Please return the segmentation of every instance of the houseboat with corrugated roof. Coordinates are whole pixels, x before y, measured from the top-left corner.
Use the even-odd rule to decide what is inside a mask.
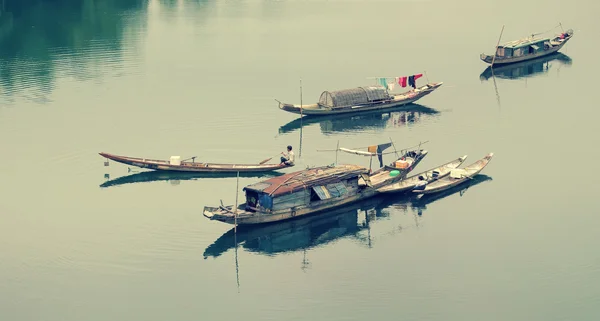
[[[400,180],[404,177],[395,173],[393,168],[384,168],[372,173],[368,168],[356,165],[332,165],[303,170],[287,174],[243,187],[247,201],[237,207],[221,205],[217,207],[204,206],[203,215],[209,219],[237,225],[257,224],[281,221],[332,209],[372,197],[379,193],[377,189],[387,184],[391,184]]]
[[[298,105],[279,102],[279,109],[292,113],[310,116],[342,114],[395,108],[412,103],[431,93],[442,85],[442,81],[437,83],[430,83],[399,94],[391,95],[385,87],[381,86],[366,86],[335,91],[324,91],[320,97],[318,103],[303,105]]]
[[[569,29],[568,31],[559,34],[552,38],[538,38],[534,36],[513,41],[497,46],[495,55],[488,55],[483,53],[479,56],[481,60],[491,65],[501,65],[515,63],[533,59],[552,54],[560,50],[573,36],[573,30]]]
[[[241,225],[267,223],[285,220],[336,208],[361,200],[369,198],[379,193],[378,188],[400,181],[405,178],[428,153],[420,144],[415,149],[409,148],[392,152],[396,154],[397,160],[388,165],[383,164],[384,150],[392,146],[393,142],[351,149],[340,147],[334,150],[358,155],[370,157],[369,168],[356,165],[333,165],[308,169],[287,174],[250,185],[243,188],[247,201],[239,206],[225,206],[221,203],[218,207],[204,206],[203,215],[212,220]],[[378,157],[380,168],[372,171],[373,157]],[[364,148],[368,151],[360,150]]]

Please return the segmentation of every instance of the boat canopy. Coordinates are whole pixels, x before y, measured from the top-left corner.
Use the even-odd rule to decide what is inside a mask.
[[[381,86],[365,86],[356,88],[334,91],[325,91],[320,95],[319,104],[326,107],[333,108],[345,107],[350,106],[370,103],[371,102],[383,100],[390,98],[389,94],[385,88]]]
[[[516,49],[532,45],[541,45],[545,42],[549,41],[549,38],[537,38],[529,37],[531,38],[526,38],[508,42],[498,47]]]

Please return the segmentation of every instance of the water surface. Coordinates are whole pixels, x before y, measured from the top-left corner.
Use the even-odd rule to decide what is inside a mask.
[[[600,219],[593,171],[599,154],[594,145],[599,110],[594,107],[597,44],[592,32],[598,28],[594,1],[454,1],[185,1],[98,0],[3,1],[0,9],[0,196],[0,318],[4,320],[201,320],[366,320],[598,320],[600,257],[597,250]],[[129,172],[127,166],[111,162],[106,168],[98,152],[165,159],[173,154],[213,162],[257,162],[279,154],[290,143],[298,154],[297,168],[335,163],[335,154],[319,150],[384,143],[392,138],[399,149],[424,142],[429,154],[416,169],[425,170],[468,153],[467,165],[493,151],[496,156],[475,183],[421,202],[398,197],[376,199],[317,218],[236,234],[230,233],[231,226],[205,219],[201,214],[202,206],[235,202],[236,178]],[[303,103],[315,102],[322,91],[348,88],[375,83],[370,77],[394,77],[426,72],[419,82],[443,81],[445,85],[406,110],[298,122],[297,116],[278,110],[276,100],[299,104],[301,78]],[[543,31],[560,32],[559,22],[576,33],[556,59],[505,69],[488,77],[478,54],[493,51],[503,24],[505,42]],[[368,165],[368,158],[339,154],[339,162]],[[242,176],[239,189],[262,178]]]

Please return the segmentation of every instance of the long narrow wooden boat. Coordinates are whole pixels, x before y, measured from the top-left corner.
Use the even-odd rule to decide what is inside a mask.
[[[537,38],[533,36],[505,43],[501,45],[497,46],[495,58],[494,55],[488,55],[483,53],[479,56],[482,61],[491,65],[501,65],[519,62],[534,59],[554,53],[560,50],[573,36],[573,29],[568,30],[551,38]]]
[[[430,183],[436,180],[440,179],[449,175],[451,170],[458,168],[466,159],[468,155],[465,155],[440,166],[406,178],[398,182],[380,187],[378,190],[381,193],[401,193],[413,190],[419,186]]]
[[[214,173],[257,172],[267,172],[294,166],[285,164],[229,164],[203,163],[192,161],[181,161],[178,156],[172,156],[170,160],[158,160],[142,158],[122,156],[105,153],[99,153],[102,157],[121,163],[142,168],[163,171],[194,172]]]
[[[480,173],[489,163],[493,157],[493,153],[489,153],[488,155],[474,163],[464,168],[459,168],[451,170],[449,175],[426,185],[423,189],[415,189],[411,192],[419,194],[428,194],[441,192],[463,183],[472,179],[472,177]]]
[[[356,113],[366,111],[381,110],[395,108],[412,103],[431,93],[442,85],[442,82],[427,84],[400,94],[390,95],[384,86],[367,86],[336,91],[324,91],[321,95],[318,103],[305,105],[298,105],[283,103],[279,102],[279,108],[287,112],[309,116],[342,114],[347,113]]]
[[[443,199],[452,195],[460,192],[462,196],[466,190],[474,186],[487,181],[491,181],[493,178],[484,174],[477,174],[470,179],[464,183],[445,190],[441,192],[429,194],[420,194],[420,197],[411,198],[410,202],[412,207],[419,210],[426,210],[428,205],[436,201]]]

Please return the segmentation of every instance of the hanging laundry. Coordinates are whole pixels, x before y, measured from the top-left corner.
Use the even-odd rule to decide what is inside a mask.
[[[383,167],[383,151],[392,145],[392,143],[387,143],[383,144],[379,144],[377,147],[378,159],[380,163],[380,167]]]
[[[399,77],[399,81],[398,84],[402,87],[404,87],[402,88],[406,87],[406,85],[407,77],[403,76],[405,77]]]
[[[416,80],[424,75],[422,74],[419,74],[415,75],[409,76],[409,85],[416,89]]]
[[[387,86],[387,82],[386,78],[379,78],[379,83],[385,88]]]
[[[391,82],[392,83],[388,83],[387,86],[388,91],[392,91],[394,89],[395,83]]]

